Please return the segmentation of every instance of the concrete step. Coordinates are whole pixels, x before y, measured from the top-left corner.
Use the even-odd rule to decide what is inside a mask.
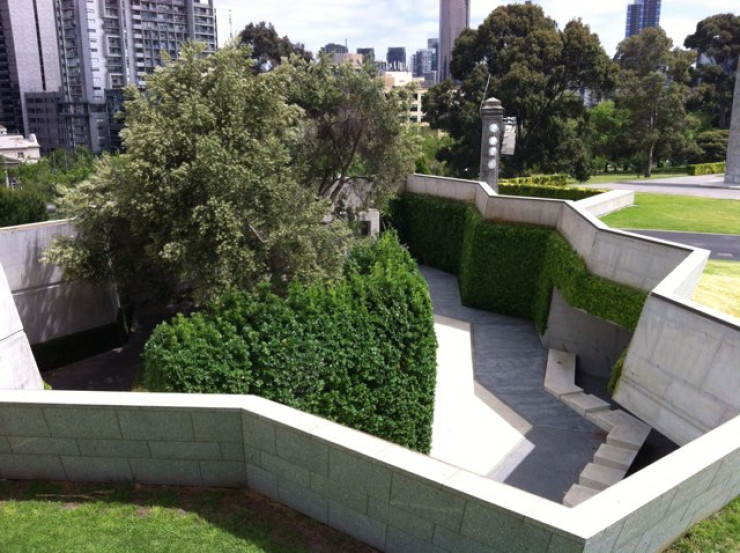
[[[577,484],[573,484],[563,499],[563,505],[570,507],[574,507],[579,504],[599,493],[599,490]]]
[[[621,481],[625,475],[625,471],[620,470],[592,463],[588,463],[580,475],[579,482],[580,485],[600,490],[603,490]]]
[[[608,433],[606,443],[613,446],[630,449],[637,451],[641,448],[649,434],[651,429],[648,425],[638,420],[633,418],[632,423],[624,425],[617,426]]]
[[[577,412],[582,416],[599,412],[609,410],[610,404],[593,395],[581,393],[563,396],[561,398],[562,401]]]
[[[576,358],[575,354],[552,349],[549,349],[544,385],[546,391],[554,396],[559,398],[563,396],[583,392],[583,389],[574,384],[575,378],[575,366]]]
[[[618,447],[607,444],[602,444],[594,455],[593,462],[596,464],[618,469],[626,472],[629,469],[637,454],[637,450]]]

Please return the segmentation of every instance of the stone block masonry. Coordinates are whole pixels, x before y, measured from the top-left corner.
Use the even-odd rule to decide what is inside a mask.
[[[246,486],[384,551],[488,552],[507,551],[545,552],[656,551],[683,531],[687,525],[716,510],[739,493],[740,416],[631,477],[594,496],[572,509],[348,428],[254,396],[21,391],[0,392],[0,478],[237,487]]]

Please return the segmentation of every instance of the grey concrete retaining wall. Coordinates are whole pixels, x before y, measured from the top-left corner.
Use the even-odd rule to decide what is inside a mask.
[[[0,228],[0,263],[3,267],[27,336],[32,345],[114,323],[117,317],[119,304],[115,288],[111,285],[98,286],[80,282],[65,282],[60,268],[41,263],[40,257],[56,235],[74,235],[74,230],[70,221],[55,221],[21,226]]]
[[[740,417],[681,450],[572,509],[339,425],[254,396],[15,391],[0,393],[0,477],[6,478],[212,486],[247,486],[384,551],[469,552],[525,551],[529,552],[634,551],[637,542],[641,551],[658,551],[654,546],[676,537],[693,521],[720,507],[740,491],[740,477],[735,469],[740,458],[736,437],[740,432]],[[688,500],[698,493],[700,501]]]
[[[0,266],[0,390],[43,389],[43,384],[36,363],[31,351],[30,346],[14,303],[8,283],[1,264]]]

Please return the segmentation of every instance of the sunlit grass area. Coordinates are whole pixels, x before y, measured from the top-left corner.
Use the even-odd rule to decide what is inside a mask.
[[[686,177],[687,175],[685,170],[680,172],[672,173],[653,174],[651,177],[647,178],[638,175],[634,172],[605,173],[592,176],[587,182],[578,184],[593,184],[616,183],[628,181],[645,180],[651,180],[674,177]]]
[[[693,299],[699,303],[740,318],[740,262],[722,261],[709,261],[696,290]]]
[[[648,229],[730,234],[740,234],[740,201],[659,194],[635,193],[635,206],[626,208],[603,218],[604,222],[614,228]]]
[[[724,509],[712,517],[694,526],[668,549],[666,553],[737,553],[740,549],[740,498],[737,498]]]

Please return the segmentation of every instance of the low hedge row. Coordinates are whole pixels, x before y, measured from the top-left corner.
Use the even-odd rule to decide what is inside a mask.
[[[558,186],[526,184],[512,184],[499,182],[499,193],[506,195],[544,198],[568,200],[576,201],[597,195],[608,191],[607,190],[582,188],[567,188]]]
[[[726,169],[726,162],[718,162],[712,163],[696,164],[687,166],[687,171],[689,175],[694,176],[714,174],[724,173]]]
[[[0,182],[0,227],[13,226],[39,222],[47,220],[46,204],[43,198],[36,194],[22,190],[8,189]]]
[[[458,275],[461,298],[464,304],[505,314],[534,320],[539,332],[545,332],[553,288],[559,288],[571,306],[583,309],[595,316],[615,323],[634,332],[646,297],[645,293],[591,274],[583,261],[560,234],[551,229],[521,225],[488,222],[471,206],[428,197],[406,194],[396,201],[401,206],[394,208],[406,217],[401,232],[412,253],[425,262]],[[417,237],[441,232],[439,228],[447,220],[458,220],[462,208],[467,213],[461,242],[456,242],[461,234],[456,226],[445,241],[418,240]],[[452,269],[432,264],[435,259],[453,259],[457,255],[459,259],[458,267]],[[427,217],[426,213],[434,213],[434,218]]]
[[[526,185],[565,186],[567,185],[570,180],[570,176],[567,174],[553,174],[549,175],[537,175],[525,177],[517,177],[509,179],[501,179],[499,183],[509,184]]]
[[[345,266],[343,278],[335,284],[292,288],[285,298],[273,295],[266,284],[253,291],[228,294],[208,311],[179,317],[156,328],[145,348],[144,384],[150,391],[255,394],[321,416],[426,453],[430,449],[436,375],[436,344],[431,303],[425,282],[409,253],[399,243],[395,233],[387,233],[380,239],[354,249]]]

